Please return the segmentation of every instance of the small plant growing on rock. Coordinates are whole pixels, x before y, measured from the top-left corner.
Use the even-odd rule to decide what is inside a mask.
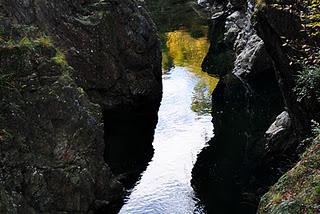
[[[41,37],[37,39],[36,39],[35,43],[36,43],[45,47],[52,47],[53,45],[53,44],[50,38],[46,36],[43,36]]]
[[[26,37],[25,37],[20,40],[18,45],[22,47],[28,47],[28,48],[32,47],[33,44],[32,43],[30,39]]]
[[[61,51],[57,51],[56,56],[52,58],[53,62],[54,62],[58,65],[62,65],[60,66],[66,67],[68,64],[66,60],[65,56]]]
[[[298,97],[298,101],[300,102],[304,99],[309,99],[313,97],[315,97],[320,103],[320,66],[310,66],[312,67],[307,67],[300,72],[297,76],[297,84],[294,90]]]
[[[281,194],[279,193],[277,193],[273,195],[272,199],[271,203],[272,201],[272,204],[277,204],[281,202],[282,198]]]

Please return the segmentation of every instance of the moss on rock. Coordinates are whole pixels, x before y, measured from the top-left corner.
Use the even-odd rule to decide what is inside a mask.
[[[122,186],[115,179],[103,159],[104,149],[102,114],[101,107],[90,102],[84,90],[78,87],[69,74],[74,70],[68,64],[63,54],[53,46],[49,38],[36,31],[30,35],[26,35],[19,26],[12,26],[12,29],[6,28],[11,32],[3,32],[0,47],[0,175],[0,213],[56,213],[60,212],[77,213],[91,213],[101,209],[107,212],[113,202],[121,199],[123,191]]]
[[[264,195],[260,203],[258,213],[261,214],[303,214],[301,213],[311,214],[320,213],[320,144],[319,140],[315,140],[313,143],[302,156],[301,161],[296,164],[297,165],[280,178],[276,184]]]

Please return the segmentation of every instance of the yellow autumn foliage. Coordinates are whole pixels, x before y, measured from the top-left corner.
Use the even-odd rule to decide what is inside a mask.
[[[304,14],[303,20],[305,24],[308,33],[311,37],[315,37],[319,38],[320,36],[320,0],[303,0],[303,3],[306,8],[306,12],[305,10],[303,16]]]

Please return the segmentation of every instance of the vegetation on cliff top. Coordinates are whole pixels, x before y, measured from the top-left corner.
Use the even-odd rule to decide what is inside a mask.
[[[320,35],[320,0],[303,0],[303,4],[305,5],[305,10],[303,14],[302,13],[302,18],[304,21],[306,29],[308,33],[311,37],[319,39]]]
[[[33,66],[48,67],[48,70],[57,68],[57,70],[61,70],[61,78],[68,76],[71,68],[68,64],[64,55],[62,52],[54,47],[51,38],[39,32],[37,28],[32,26],[17,25],[9,27],[12,29],[3,29],[0,34],[0,54],[2,58],[0,72],[0,88],[12,88],[20,90],[27,86],[23,85],[20,85],[18,79],[23,77],[31,70],[35,68]],[[12,60],[7,60],[9,58]]]

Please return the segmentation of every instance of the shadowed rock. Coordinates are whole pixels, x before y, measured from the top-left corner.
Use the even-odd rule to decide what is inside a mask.
[[[116,212],[117,202],[123,197],[123,188],[113,175],[105,162],[118,174],[133,170],[141,169],[152,155],[152,144],[153,132],[157,119],[157,111],[160,103],[162,86],[161,79],[161,61],[160,46],[154,25],[147,13],[136,1],[127,0],[121,1],[108,0],[102,1],[92,0],[50,1],[44,0],[36,1],[26,0],[8,1],[0,0],[0,9],[1,79],[0,132],[0,168],[1,172],[0,205],[0,213],[42,212],[49,213],[67,212],[71,213]],[[140,130],[139,135],[135,134],[135,130]],[[133,155],[128,157],[129,150]],[[116,158],[110,154],[117,154]]]

